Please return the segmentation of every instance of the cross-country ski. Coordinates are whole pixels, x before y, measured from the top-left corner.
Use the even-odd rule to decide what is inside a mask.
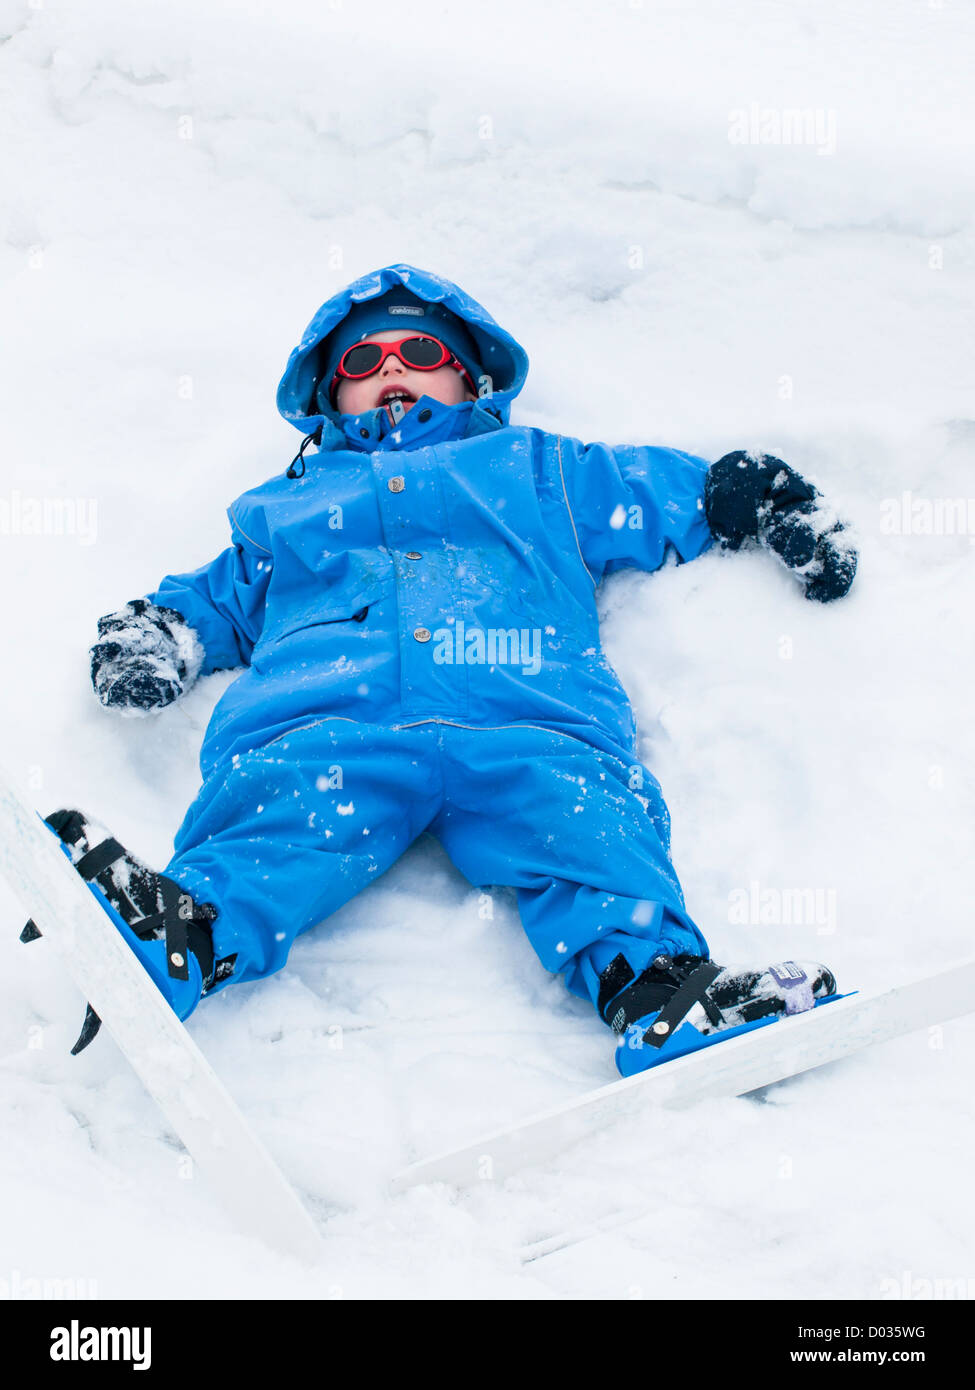
[[[215,1196],[231,1213],[242,1231],[258,1237],[272,1247],[306,1261],[317,1259],[321,1249],[320,1236],[312,1220],[227,1091],[151,979],[61,850],[58,841],[7,776],[0,770],[0,873],[42,933],[51,943],[186,1148]]]
[[[524,1167],[556,1158],[570,1145],[650,1105],[681,1109],[705,1100],[745,1095],[906,1033],[946,1022],[975,1010],[975,962],[971,962],[879,993],[849,995],[800,1016],[783,1020],[624,1079],[450,1151],[418,1162],[396,1174],[390,1188],[398,1192],[421,1183],[444,1182],[464,1187],[486,1180],[501,1180]]]

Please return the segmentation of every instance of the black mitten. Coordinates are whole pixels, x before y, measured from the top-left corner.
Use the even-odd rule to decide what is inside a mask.
[[[203,650],[197,635],[176,610],[151,604],[146,599],[135,599],[121,609],[98,620],[99,641],[91,648],[91,671],[94,690],[103,705],[129,712],[147,712],[169,705],[193,683],[202,663]]]
[[[737,451],[724,456],[709,469],[705,486],[705,509],[711,533],[733,551],[750,539],[773,551],[785,565],[799,575],[807,598],[827,603],[846,594],[852,585],[858,557],[845,524],[827,507],[820,493],[784,462],[772,456]]]

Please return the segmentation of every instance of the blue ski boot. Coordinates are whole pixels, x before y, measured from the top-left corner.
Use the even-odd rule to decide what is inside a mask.
[[[79,873],[89,883],[99,901],[179,1018],[186,1019],[209,988],[232,972],[234,958],[215,962],[211,925],[218,913],[209,903],[197,904],[176,882],[140,863],[113,837],[76,810],[60,810],[45,818]],[[80,1036],[71,1051],[74,1056],[92,1041],[101,1024],[98,1016],[89,1004]],[[37,939],[42,934],[31,920],[20,933],[23,943]]]
[[[819,964],[788,961],[764,967],[722,967],[697,955],[659,955],[638,977],[621,954],[602,972],[598,1011],[618,1035],[616,1066],[624,1077],[775,1021],[781,1015],[803,1012],[836,996],[836,981],[831,971]]]

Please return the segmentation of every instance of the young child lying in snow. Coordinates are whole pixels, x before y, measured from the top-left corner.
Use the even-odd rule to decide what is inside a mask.
[[[405,264],[367,274],[321,306],[290,358],[276,397],[280,411],[306,438],[291,466],[232,504],[232,545],[196,572],[165,577],[156,591],[101,619],[92,657],[93,685],[103,705],[126,712],[158,710],[176,700],[196,678],[222,668],[245,668],[216,706],[201,749],[203,785],[177,833],[174,856],[161,875],[150,871],[73,811],[50,817],[81,873],[101,886],[114,920],[182,1019],[205,994],[280,970],[294,940],[380,876],[424,830],[432,833],[472,884],[514,886],[523,924],[539,959],[616,1030],[618,1069],[625,1075],[830,997],[837,985],[825,966],[790,962],[752,969],[720,968],[687,910],[669,855],[669,818],[657,781],[637,760],[631,706],[600,648],[595,592],[603,577],[627,565],[655,571],[671,553],[688,562],[716,541],[734,550],[748,540],[766,547],[797,574],[808,597],[825,602],[846,594],[855,575],[856,553],[815,490],[779,459],[733,452],[714,464],[662,447],[588,445],[508,420],[529,365],[522,347],[456,285]],[[98,1025],[90,1013],[79,1048]]]

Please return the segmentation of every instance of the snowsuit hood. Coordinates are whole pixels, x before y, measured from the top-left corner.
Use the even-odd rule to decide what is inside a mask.
[[[362,438],[380,438],[386,433],[388,417],[382,408],[360,417],[343,416],[326,403],[316,400],[316,389],[330,358],[334,355],[334,333],[354,308],[400,287],[421,301],[440,306],[459,319],[477,347],[480,369],[490,380],[490,389],[476,401],[439,409],[456,413],[451,431],[462,437],[488,432],[508,423],[511,403],[523,386],[528,370],[528,356],[518,342],[495,322],[487,310],[450,280],[406,264],[394,264],[362,276],[326,301],[313,316],[298,345],[292,352],[277,391],[277,407],[284,418],[304,435],[321,433],[320,450],[348,449],[362,429],[368,432]]]

